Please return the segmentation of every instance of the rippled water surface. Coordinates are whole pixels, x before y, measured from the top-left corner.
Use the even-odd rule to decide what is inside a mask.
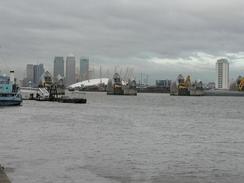
[[[82,182],[115,183],[154,183],[158,182],[169,183],[194,183],[198,182],[209,183],[221,182],[244,183],[244,98],[235,97],[173,97],[163,94],[140,94],[136,97],[116,96],[108,96],[104,93],[87,93],[88,104],[83,105],[46,102],[25,101],[22,107],[0,108],[0,163],[4,165],[9,176],[13,183],[84,183]]]

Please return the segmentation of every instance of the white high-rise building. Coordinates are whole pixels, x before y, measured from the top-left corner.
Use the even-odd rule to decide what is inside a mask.
[[[66,59],[66,82],[65,80],[66,86],[68,86],[74,84],[76,81],[76,77],[75,72],[76,68],[75,64],[76,66],[75,62],[76,64],[75,57],[73,56],[68,56]]]
[[[229,63],[227,59],[219,59],[216,64],[216,88],[219,89],[229,89]]]

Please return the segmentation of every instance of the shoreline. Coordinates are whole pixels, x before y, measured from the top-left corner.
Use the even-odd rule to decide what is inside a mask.
[[[4,166],[3,168],[0,164],[0,183],[11,183],[9,179],[4,170]]]

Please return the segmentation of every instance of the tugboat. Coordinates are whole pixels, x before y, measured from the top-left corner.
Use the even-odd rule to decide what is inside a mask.
[[[0,75],[0,106],[17,106],[21,105],[22,101],[22,97],[20,93],[19,87],[17,85],[15,81],[14,75],[14,71],[10,71],[10,76]]]

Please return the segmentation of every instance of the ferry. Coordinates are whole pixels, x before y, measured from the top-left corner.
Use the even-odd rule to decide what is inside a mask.
[[[10,76],[2,75],[0,75],[0,106],[17,106],[21,105],[22,101],[22,97],[18,86],[17,85],[15,81],[14,75],[14,71],[10,71]]]

